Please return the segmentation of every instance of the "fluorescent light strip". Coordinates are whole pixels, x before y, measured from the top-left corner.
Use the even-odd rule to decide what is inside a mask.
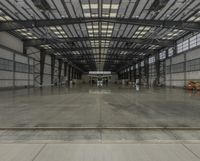
[[[117,13],[110,13],[110,17],[116,17],[117,15]]]
[[[87,17],[91,17],[91,14],[89,13],[84,13],[84,16]]]

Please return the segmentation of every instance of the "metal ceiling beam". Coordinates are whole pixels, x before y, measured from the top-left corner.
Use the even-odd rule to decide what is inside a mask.
[[[137,38],[133,38],[115,37],[103,37],[99,36],[97,37],[80,37],[64,38],[56,39],[58,40],[52,39],[25,39],[24,42],[24,46],[28,47],[33,46],[37,46],[54,43],[58,44],[63,43],[73,42],[82,41],[89,41],[102,40],[111,41],[124,42],[131,43],[142,44],[147,45],[145,44],[158,45],[163,46],[170,47],[174,46],[175,42],[176,41],[170,40],[155,39],[143,38],[141,39]]]
[[[71,57],[71,59],[73,62],[74,60],[86,60],[86,61],[91,61],[91,60],[98,59],[101,57],[101,59],[107,59],[111,61],[113,60],[127,60],[127,59],[130,59],[129,57],[127,57],[127,55],[120,55],[120,54],[101,54],[100,57],[94,57],[94,56],[99,56],[99,54],[84,54],[84,55],[78,55],[78,56]],[[132,56],[131,60],[135,60],[139,58],[142,57],[139,55],[138,54],[135,54],[134,56]],[[65,55],[61,55],[61,56],[59,56],[60,59],[65,58]],[[104,56],[108,56],[106,58]],[[102,58],[102,55],[104,58]],[[85,56],[87,56],[86,58]]]
[[[109,60],[110,59],[115,58],[127,59],[127,55],[118,54],[114,54],[108,53],[110,54],[100,54],[100,56],[107,56]],[[72,59],[76,59],[83,58],[88,59],[86,58],[90,59],[95,57],[93,56],[99,56],[99,54],[94,54],[90,53],[92,54],[85,54],[79,55],[75,55],[72,57],[70,58]],[[142,56],[138,54],[133,54],[133,57],[131,59],[139,58]],[[66,58],[64,56],[66,55],[61,55],[62,58]],[[86,56],[88,57],[85,57]]]
[[[125,59],[126,59],[125,56],[126,56],[128,55],[114,54],[100,54],[100,56],[108,56],[119,57],[123,57]],[[76,55],[73,57],[71,58],[75,58],[74,59],[86,56],[95,56],[99,56],[99,54],[84,54],[80,55],[76,56]],[[111,58],[113,57],[108,57]],[[137,53],[136,55],[138,55]],[[63,56],[65,56],[64,54]],[[92,57],[88,57],[90,58]]]
[[[115,65],[128,62],[128,61],[125,60],[124,62],[123,60],[117,63],[108,61],[109,60],[104,60],[102,61],[94,61],[92,62],[98,63],[102,63],[103,62]],[[86,65],[88,64],[82,63],[82,65]]]
[[[109,59],[110,62],[111,61],[120,60],[118,61],[123,60],[121,61],[126,60],[124,61],[128,60],[126,61],[130,60],[130,61],[134,59],[130,59],[126,58],[127,59],[119,58],[113,58]],[[95,60],[93,61],[98,60],[108,60],[107,58],[89,58],[86,60]],[[76,60],[85,60],[85,58],[75,58],[77,59],[73,59]]]
[[[198,22],[177,21],[167,20],[149,20],[145,19],[125,18],[84,18],[80,17],[82,18],[64,18],[60,19],[42,20],[17,20],[11,21],[1,22],[0,27],[0,31],[8,31],[25,28],[43,27],[48,26],[63,25],[78,24],[82,23],[99,22],[106,22],[123,24],[136,25],[149,26],[154,27],[171,28],[184,30],[191,31],[200,31],[200,23]]]
[[[119,47],[121,48],[117,47],[101,47],[101,49],[116,50],[119,51],[135,52],[142,52],[146,53],[144,52],[153,53],[157,51],[157,50],[152,49],[148,49],[134,48],[123,48]],[[100,49],[99,47],[84,47],[82,48],[52,48],[52,49],[57,51],[59,52],[63,52],[67,51],[65,52],[74,51],[82,51],[87,50]]]

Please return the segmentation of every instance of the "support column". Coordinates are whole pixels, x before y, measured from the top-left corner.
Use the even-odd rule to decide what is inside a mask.
[[[136,76],[137,78],[136,68],[134,64],[133,69],[133,73],[134,81],[136,84]]]
[[[67,75],[67,62],[65,62],[64,65],[64,77],[68,76]]]
[[[16,62],[15,60],[16,58],[15,59],[16,55],[14,52],[13,54],[13,88],[17,87],[16,86],[16,74],[15,76],[16,68]]]
[[[123,79],[125,79],[125,70],[123,73]]]
[[[118,80],[120,80],[120,72],[116,73],[118,74]]]
[[[170,87],[172,87],[172,56],[170,59]]]
[[[62,66],[63,62],[60,58],[58,61],[59,61],[58,72],[59,85],[60,83],[61,85],[61,78]]]
[[[24,44],[23,42],[23,55],[27,56],[27,48]]]
[[[77,79],[76,75],[77,77],[77,72],[75,68],[74,69],[74,79]]]
[[[148,63],[149,57],[147,57],[144,61],[144,71],[146,79],[147,86],[149,86],[149,61]]]
[[[156,78],[158,85],[160,82],[160,65],[159,54],[156,54],[155,56],[155,60],[156,74]]]
[[[53,55],[51,55],[51,85],[54,85],[54,78],[55,64],[55,56]]]
[[[43,80],[44,70],[45,59],[46,55],[46,51],[43,49],[41,49],[40,52],[40,86],[44,85],[43,84]]]
[[[129,80],[132,81],[132,74],[131,65],[129,68]]]
[[[77,69],[73,68],[73,79],[76,79],[76,70]]]
[[[187,70],[186,68],[188,67],[186,67],[187,63],[186,65],[187,62],[186,53],[184,53],[184,87],[186,87],[187,81],[187,72],[186,74]]]
[[[28,56],[28,89],[30,86],[30,58]]]
[[[68,86],[70,84],[71,76],[71,65],[68,65]]]
[[[82,72],[80,72],[80,79],[82,79]]]
[[[75,79],[75,68],[73,66],[73,79]]]
[[[142,82],[142,74],[141,63],[138,63],[138,69],[139,73],[138,71],[139,75],[139,83],[141,86]]]
[[[74,69],[72,65],[71,67],[71,79],[75,78],[74,77]]]

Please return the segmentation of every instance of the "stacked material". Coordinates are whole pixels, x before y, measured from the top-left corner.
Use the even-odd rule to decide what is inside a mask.
[[[189,81],[187,84],[186,89],[191,90],[199,90],[200,92],[200,82],[194,81]]]

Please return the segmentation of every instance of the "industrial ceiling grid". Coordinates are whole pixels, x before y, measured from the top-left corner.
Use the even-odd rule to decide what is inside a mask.
[[[171,41],[176,40],[189,32],[187,31],[170,28],[172,29],[163,28],[162,26],[158,27],[139,25],[133,25],[124,23],[97,21],[99,22],[85,22],[56,26],[51,26],[37,27],[26,29],[15,30],[11,32],[24,40],[34,40],[41,39],[50,40],[47,44],[43,44],[36,47],[49,49],[53,49],[56,56],[66,58],[86,70],[92,70],[97,69],[99,64],[101,64],[101,68],[106,70],[110,69],[114,71],[126,64],[128,61],[132,61],[142,57],[149,53],[150,49],[155,50],[163,48],[161,43],[153,43],[153,40],[162,40]],[[171,20],[175,21],[192,20],[193,15],[199,10],[200,6],[199,0],[168,0],[164,7],[156,11],[155,0],[46,0],[50,8],[49,10],[43,10],[36,7],[32,0],[7,0],[0,2],[1,14],[0,21],[30,20],[56,19],[69,18],[74,18],[78,19],[87,18],[131,18],[151,20]],[[59,41],[69,39],[71,38],[80,38],[80,40],[74,41]],[[124,38],[127,38],[127,41],[120,41]],[[134,39],[140,40],[142,41],[130,41]]]

